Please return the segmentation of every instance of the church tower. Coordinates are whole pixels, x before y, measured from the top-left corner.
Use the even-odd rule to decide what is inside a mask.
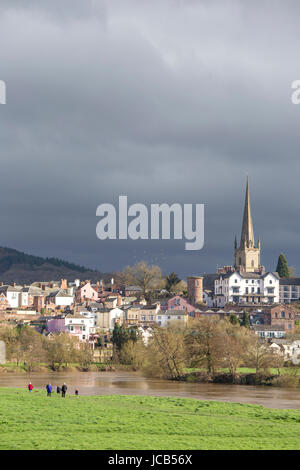
[[[260,239],[258,239],[257,247],[255,245],[254,234],[252,218],[251,214],[250,195],[248,177],[247,178],[246,193],[242,227],[240,245],[240,247],[237,246],[237,242],[236,237],[234,246],[235,250],[235,261],[234,263],[235,269],[239,270],[243,272],[254,272],[261,273],[265,270],[260,264]]]

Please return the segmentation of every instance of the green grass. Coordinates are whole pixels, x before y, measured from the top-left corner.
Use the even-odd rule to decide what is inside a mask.
[[[298,367],[283,367],[281,368],[280,369],[280,374],[283,375],[300,375],[300,368]],[[253,374],[256,372],[255,368],[243,367],[237,369],[237,373],[242,374]],[[187,373],[200,372],[200,371],[204,372],[208,371],[204,368],[185,368],[185,372]],[[277,375],[278,373],[278,369],[276,368],[269,368],[270,374]],[[229,368],[222,368],[217,371],[219,372],[228,373],[229,373]]]
[[[0,388],[0,449],[108,449],[112,450],[131,449],[139,450],[148,449],[152,450],[217,449],[300,449],[300,410],[273,410],[254,405],[201,401],[193,399],[145,397],[137,396],[68,396],[64,399],[55,393],[52,397],[47,397],[45,391],[37,391],[30,393],[25,390],[8,388]]]

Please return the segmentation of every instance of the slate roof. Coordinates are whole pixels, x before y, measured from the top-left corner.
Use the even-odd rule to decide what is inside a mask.
[[[165,310],[167,311],[158,312],[158,315],[186,315],[186,310]]]
[[[299,285],[300,287],[300,278],[280,278],[279,282],[281,286],[282,285]]]
[[[280,325],[253,325],[253,329],[256,331],[285,331],[285,330],[284,326]]]

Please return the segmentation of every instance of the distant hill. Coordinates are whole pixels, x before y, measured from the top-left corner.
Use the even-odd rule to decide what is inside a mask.
[[[5,247],[0,247],[0,281],[7,283],[14,281],[18,283],[28,283],[36,281],[45,281],[58,280],[65,278],[69,280],[73,280],[77,278],[84,280],[88,279],[92,281],[103,279],[108,279],[110,275],[93,270],[56,258],[45,258],[26,254],[17,250]]]

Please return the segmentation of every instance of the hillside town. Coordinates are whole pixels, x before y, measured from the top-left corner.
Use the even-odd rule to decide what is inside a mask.
[[[267,272],[260,263],[261,241],[255,242],[251,210],[249,184],[247,179],[246,193],[240,243],[234,242],[234,265],[219,268],[216,273],[196,276],[188,276],[186,284],[178,283],[182,285],[178,292],[155,286],[147,289],[142,284],[130,285],[119,275],[107,282],[100,280],[93,283],[89,280],[76,279],[72,282],[65,279],[21,285],[14,283],[7,285],[0,283],[0,325],[27,325],[50,339],[56,334],[67,333],[92,349],[95,358],[108,359],[112,357],[110,338],[116,325],[136,329],[147,345],[155,326],[165,327],[171,324],[187,326],[190,320],[203,318],[228,319],[236,318],[241,323],[246,316],[249,327],[261,340],[269,343],[272,348],[297,364],[300,351],[300,340],[292,338],[300,318],[300,312],[297,307],[297,303],[300,299],[300,278],[290,277],[280,277],[277,272]],[[99,344],[106,347],[99,350]]]

